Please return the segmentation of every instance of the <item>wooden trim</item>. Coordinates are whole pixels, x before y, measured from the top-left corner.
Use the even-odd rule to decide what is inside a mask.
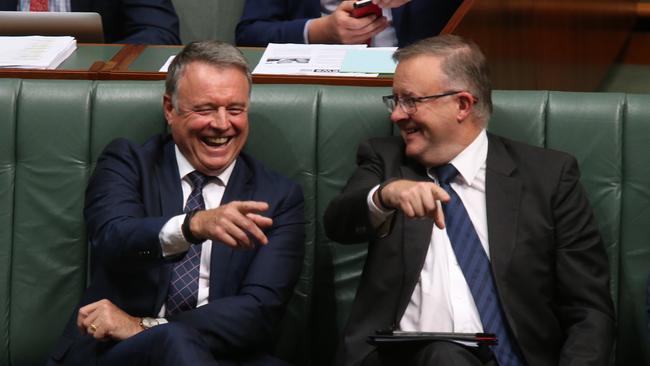
[[[76,70],[67,70],[63,71],[51,70],[22,69],[8,68],[2,68],[0,71],[0,78],[9,78],[32,79],[59,79],[82,80],[95,80],[98,73],[94,71]]]
[[[105,66],[105,62],[103,61],[95,61],[91,66],[88,71],[93,72],[99,72]]]
[[[125,45],[108,61],[95,61],[88,70],[45,70],[23,69],[0,69],[0,78],[49,79],[98,80],[165,80],[166,73],[154,71],[129,71],[130,65],[143,53],[147,46],[143,45]],[[343,77],[321,76],[287,75],[253,75],[253,83],[258,84],[311,84],[357,86],[386,87],[392,85],[392,76],[384,77]],[[178,48],[178,46],[155,46],[162,47]],[[470,2],[474,0],[465,0]]]
[[[107,63],[107,67],[101,70],[102,72],[113,71],[127,71],[131,63],[140,56],[140,55],[145,49],[147,45],[140,45],[128,44],[121,48],[119,52],[110,59]]]
[[[646,65],[650,65],[650,50],[648,46],[650,43],[650,32],[633,32],[621,57],[621,62],[625,64]]]
[[[440,33],[441,34],[449,34],[454,32],[457,27],[461,22],[464,18],[468,11],[470,10],[474,3],[474,0],[464,0],[454,13],[450,19]]]
[[[382,87],[391,86],[393,81],[392,77],[349,77],[331,76],[327,77],[321,76],[282,75],[281,75],[253,75],[253,84],[311,84],[334,85],[357,86],[361,86]]]
[[[289,75],[263,75],[257,74],[252,76],[254,84],[310,84],[333,85],[358,86],[384,87],[392,85],[392,77],[363,78],[351,77],[335,77],[313,76]],[[164,80],[167,74],[163,72],[128,72],[112,71],[105,74],[109,80]]]
[[[650,2],[638,2],[637,5],[636,9],[637,15],[639,18],[650,18]]]

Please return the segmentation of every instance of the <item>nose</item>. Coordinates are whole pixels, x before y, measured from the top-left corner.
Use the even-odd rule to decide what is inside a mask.
[[[226,110],[224,107],[218,107],[212,115],[211,121],[210,123],[210,127],[217,130],[227,130],[230,124],[229,123]]]
[[[391,113],[390,117],[392,122],[396,123],[404,120],[409,119],[409,114],[405,113],[401,106],[398,104],[396,104]]]

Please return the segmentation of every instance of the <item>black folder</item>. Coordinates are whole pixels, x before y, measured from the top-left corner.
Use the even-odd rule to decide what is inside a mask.
[[[433,332],[413,332],[393,330],[387,331],[377,331],[375,335],[370,335],[367,340],[368,343],[378,346],[384,344],[413,343],[436,341],[447,341],[466,342],[473,343],[477,345],[493,345],[497,344],[497,339],[495,334],[491,333],[455,333]]]

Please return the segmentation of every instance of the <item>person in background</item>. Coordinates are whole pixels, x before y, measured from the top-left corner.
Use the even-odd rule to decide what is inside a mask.
[[[379,17],[374,15],[358,18],[351,17],[354,1],[324,0],[246,0],[242,16],[236,28],[236,43],[240,46],[265,46],[269,43],[330,44],[361,44],[371,39],[371,46],[403,46],[424,38],[439,34],[460,4],[460,0],[373,0],[382,10],[383,15]]]
[[[275,332],[300,273],[304,251],[304,198],[299,185],[265,167],[262,163],[242,151],[249,133],[248,112],[252,82],[248,65],[240,51],[226,43],[206,41],[188,44],[172,62],[167,77],[163,108],[171,133],[154,136],[142,145],[123,139],[112,141],[100,156],[87,188],[84,213],[94,263],[91,282],[50,357],[48,365],[283,365],[282,361],[269,354]]]
[[[393,81],[393,93],[383,99],[401,136],[378,138],[360,143],[357,159],[358,167],[340,194],[331,201],[324,214],[324,228],[329,238],[342,244],[369,241],[367,258],[337,356],[337,365],[527,365],[546,366],[569,365],[609,366],[614,334],[614,310],[609,288],[608,258],[584,190],[580,183],[576,159],[565,153],[531,146],[485,132],[492,111],[491,88],[485,58],[477,45],[458,36],[447,35],[425,39],[397,51],[393,57],[398,62]],[[367,337],[385,329],[432,332],[495,333],[498,345],[479,346],[443,341],[397,346],[374,346],[367,343]]]
[[[23,0],[0,0],[0,11],[41,11],[64,12],[97,12],[101,15],[104,31],[105,43],[147,44],[158,45],[156,44],[175,45],[180,44],[179,29],[179,21],[171,0]]]

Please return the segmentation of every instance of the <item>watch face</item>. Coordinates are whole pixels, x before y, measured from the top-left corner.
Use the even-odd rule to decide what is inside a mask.
[[[157,320],[153,318],[146,317],[142,319],[142,323],[143,327],[147,329],[155,326],[158,325],[158,321]]]

